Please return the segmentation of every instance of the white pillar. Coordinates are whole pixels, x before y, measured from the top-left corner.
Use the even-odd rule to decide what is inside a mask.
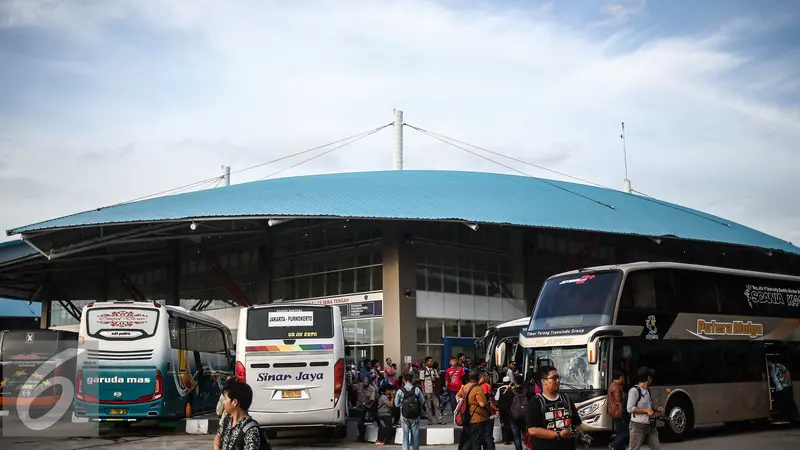
[[[221,185],[224,186],[229,186],[230,184],[230,166],[227,166],[223,165],[222,168],[222,181]]]
[[[395,131],[394,135],[395,141],[393,164],[395,170],[403,170],[403,111],[394,109],[394,127]]]

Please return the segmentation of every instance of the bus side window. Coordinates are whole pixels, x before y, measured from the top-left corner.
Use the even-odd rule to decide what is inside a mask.
[[[182,349],[182,342],[183,333],[181,331],[180,323],[180,319],[171,315],[169,318],[169,330],[170,344],[171,348],[176,349]]]
[[[637,310],[649,312],[669,312],[674,310],[675,304],[674,284],[672,278],[672,270],[644,270],[629,273],[623,294],[621,309],[628,309],[633,308]]]

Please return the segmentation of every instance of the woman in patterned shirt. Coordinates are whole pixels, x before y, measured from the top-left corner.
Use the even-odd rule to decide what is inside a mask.
[[[252,402],[253,392],[249,385],[232,379],[224,394],[223,406],[225,414],[222,420],[214,441],[214,450],[258,450],[260,446],[260,436],[258,423],[247,429],[241,437],[244,429],[248,424],[255,421],[247,412]]]

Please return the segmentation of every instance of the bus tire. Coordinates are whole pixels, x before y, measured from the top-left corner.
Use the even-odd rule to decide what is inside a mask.
[[[658,431],[663,431],[663,440],[666,442],[677,442],[685,440],[689,434],[693,431],[694,425],[694,411],[691,403],[684,395],[679,395],[669,400],[665,409],[665,416],[672,420],[666,422],[664,427]]]
[[[347,427],[345,426],[337,426],[332,429],[332,435],[334,439],[343,439],[347,437]]]

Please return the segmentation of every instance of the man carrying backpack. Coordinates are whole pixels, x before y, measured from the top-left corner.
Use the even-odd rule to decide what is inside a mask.
[[[631,415],[629,430],[629,450],[638,450],[642,445],[646,443],[650,450],[660,450],[660,443],[656,426],[651,422],[657,412],[663,412],[663,408],[653,409],[652,398],[649,390],[649,386],[652,382],[655,371],[646,367],[642,367],[637,371],[636,378],[637,384],[629,391],[627,405],[627,410]]]
[[[505,404],[506,402],[509,406],[508,418],[515,450],[523,450],[523,433],[527,433],[526,421],[528,404],[533,393],[523,385],[523,376],[517,373],[509,387],[503,395]]]
[[[261,433],[258,423],[249,415],[248,410],[252,402],[253,392],[248,384],[233,380],[228,385],[224,394],[223,407],[225,414],[214,441],[214,450],[266,450],[271,448],[265,435]]]
[[[538,371],[542,385],[542,393],[531,399],[526,410],[526,420],[528,431],[531,436],[531,448],[538,450],[575,450],[575,444],[573,439],[575,432],[581,425],[581,420],[573,401],[559,391],[560,387],[560,376],[556,368],[551,366],[541,366]]]
[[[421,413],[424,402],[424,397],[420,389],[413,384],[414,378],[414,374],[408,373],[403,377],[405,382],[403,388],[398,390],[395,396],[394,403],[396,407],[400,408],[403,437],[402,450],[410,450],[412,445],[414,450],[419,450],[419,430]]]

